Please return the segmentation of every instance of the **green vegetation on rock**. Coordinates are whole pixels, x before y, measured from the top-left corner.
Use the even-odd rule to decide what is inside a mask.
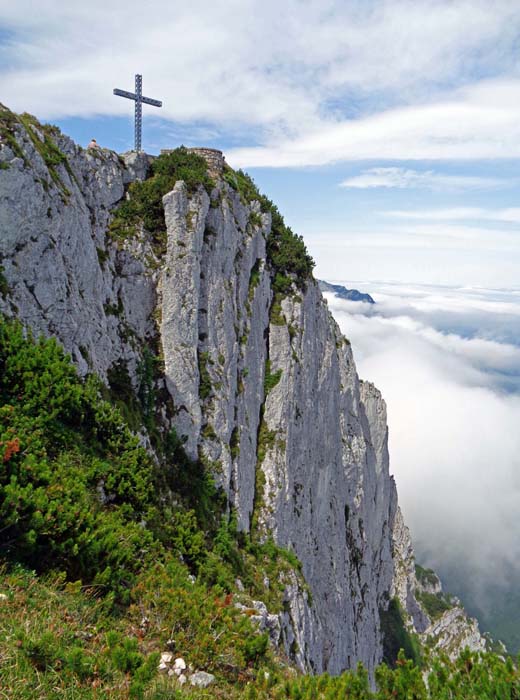
[[[275,204],[268,198],[260,193],[252,178],[241,170],[235,171],[228,167],[224,172],[223,176],[226,182],[239,193],[243,203],[248,204],[253,201],[259,201],[262,212],[271,214],[271,231],[267,240],[267,260],[273,275],[273,288],[275,292],[285,295],[290,292],[293,284],[300,289],[304,290],[309,279],[311,279],[314,262],[307,250],[302,237],[294,233],[285,223],[283,218]]]
[[[425,568],[417,564],[415,566],[415,574],[418,581],[423,584],[434,586],[439,584],[439,580],[437,574],[431,569]]]
[[[0,104],[0,139],[10,148],[14,155],[24,160],[26,160],[23,152],[15,137],[16,130],[21,126],[16,114],[15,114]]]
[[[46,124],[41,124],[36,117],[28,113],[16,114],[0,105],[0,137],[11,149],[16,156],[24,160],[25,165],[29,165],[27,159],[16,138],[16,130],[24,129],[32,144],[44,161],[53,182],[58,186],[65,202],[70,193],[60,176],[58,166],[63,165],[71,179],[75,179],[65,154],[56,145],[54,138],[60,133],[58,127]],[[49,187],[46,182],[42,182],[45,188]]]
[[[264,387],[264,393],[266,396],[279,382],[281,378],[282,374],[282,368],[271,374],[271,365],[270,360],[266,360],[265,368]]]
[[[10,293],[10,287],[6,278],[4,274],[4,269],[2,265],[0,265],[0,295],[4,297],[7,297]]]
[[[127,197],[117,209],[109,229],[109,235],[115,240],[124,240],[134,237],[141,225],[150,234],[152,244],[157,255],[163,255],[166,249],[166,227],[162,202],[162,197],[172,190],[176,182],[180,180],[184,181],[189,192],[194,193],[201,184],[209,193],[214,185],[208,174],[206,161],[199,155],[190,152],[183,146],[169,153],[160,155],[152,163],[150,177],[143,181],[134,181],[129,187]]]
[[[420,665],[421,661],[420,646],[416,636],[408,632],[405,625],[402,610],[397,598],[393,598],[390,602],[386,610],[380,610],[381,630],[383,637],[383,659],[388,665],[393,667],[397,662],[400,650],[402,650],[406,658],[412,660],[415,664]]]
[[[441,592],[434,594],[422,591],[424,592],[417,592],[417,598],[424,608],[429,616],[434,620],[440,618],[446,611],[451,609],[453,605],[450,600],[450,596]]]
[[[213,364],[208,351],[203,351],[198,353],[199,383],[199,396],[203,401],[210,397],[213,391],[210,373],[209,372],[208,365]]]

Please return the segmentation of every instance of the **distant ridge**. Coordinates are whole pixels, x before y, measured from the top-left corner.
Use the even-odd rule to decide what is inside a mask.
[[[322,280],[318,280],[318,284],[321,291],[324,292],[334,293],[337,298],[353,301],[359,301],[374,304],[375,302],[373,298],[368,294],[360,292],[355,289],[348,289],[341,285],[337,285],[326,282]]]

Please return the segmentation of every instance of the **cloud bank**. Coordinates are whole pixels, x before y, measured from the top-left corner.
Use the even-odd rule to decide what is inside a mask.
[[[396,476],[400,500],[413,535],[420,561],[437,569],[474,608],[488,609],[498,602],[489,597],[520,583],[520,431],[520,291],[410,287],[394,285],[361,285],[362,290],[371,292],[377,302],[375,307],[328,297],[331,310],[352,343],[360,375],[374,382],[382,391],[388,406],[391,470]]]

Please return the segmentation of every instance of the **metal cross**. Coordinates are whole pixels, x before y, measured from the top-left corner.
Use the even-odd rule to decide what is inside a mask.
[[[119,96],[134,100],[135,102],[135,151],[140,153],[141,149],[142,121],[142,103],[158,107],[162,107],[162,102],[160,101],[145,97],[142,94],[142,75],[136,73],[135,78],[135,93],[133,93],[118,89],[113,89],[113,94]]]

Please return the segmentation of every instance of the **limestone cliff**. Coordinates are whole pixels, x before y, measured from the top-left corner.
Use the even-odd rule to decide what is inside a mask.
[[[167,232],[165,252],[159,252],[144,227],[122,242],[111,239],[109,228],[113,210],[123,200],[129,182],[146,177],[150,158],[98,149],[85,151],[54,129],[42,129],[30,118],[18,119],[4,109],[0,112],[0,312],[19,319],[35,332],[55,336],[70,353],[82,375],[92,370],[108,381],[123,367],[135,389],[145,346],[161,347],[165,373],[159,381],[162,421],[185,437],[187,453],[208,465],[237,514],[239,527],[260,537],[272,535],[279,544],[297,553],[307,586],[297,577],[287,586],[284,610],[280,615],[280,644],[301,668],[337,673],[361,660],[371,671],[383,654],[380,613],[396,595],[419,633],[427,629],[430,620],[416,597],[411,547],[406,542],[393,479],[389,474],[385,404],[375,386],[359,380],[349,342],[341,334],[312,278],[281,294],[276,291],[266,249],[272,219],[256,201],[249,201],[223,177],[223,160],[211,153],[212,191],[200,187],[190,194],[182,180],[162,199]]]
[[[409,629],[417,634],[424,648],[444,652],[452,659],[456,658],[461,649],[466,647],[475,651],[485,651],[489,643],[480,633],[477,620],[469,617],[465,611],[459,599],[443,592],[441,583],[437,575],[431,570],[416,565],[409,531],[398,508],[393,531],[393,550],[395,570],[391,595],[398,599],[405,616],[405,623]]]

